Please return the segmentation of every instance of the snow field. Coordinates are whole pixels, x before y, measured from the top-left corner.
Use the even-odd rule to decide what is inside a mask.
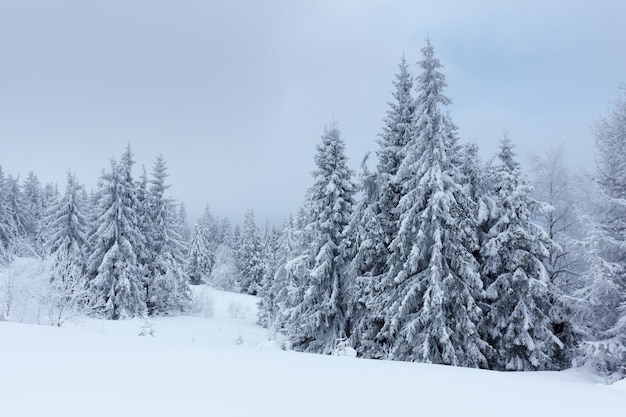
[[[626,405],[626,383],[622,382],[609,386],[602,385],[583,369],[561,372],[505,373],[423,364],[355,359],[344,357],[305,354],[281,350],[278,343],[268,341],[268,331],[256,325],[256,298],[197,287],[195,295],[213,307],[204,310],[211,317],[195,316],[169,317],[149,319],[155,335],[138,336],[146,326],[144,320],[110,321],[84,319],[68,323],[62,328],[0,322],[0,417],[63,416],[296,416],[580,416],[619,415]]]

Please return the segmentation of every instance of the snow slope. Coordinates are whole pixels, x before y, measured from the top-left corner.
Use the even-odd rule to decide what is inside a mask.
[[[201,288],[204,314],[213,316],[160,318],[150,320],[155,336],[138,336],[141,330],[149,330],[143,321],[103,321],[87,319],[67,324],[61,328],[2,322],[0,326],[0,417],[53,416],[327,416],[588,416],[621,415],[626,407],[626,382],[605,386],[583,371],[528,373],[504,373],[422,364],[365,360],[342,357],[305,354],[281,350],[276,343],[268,342],[268,331],[255,325],[255,298]]]

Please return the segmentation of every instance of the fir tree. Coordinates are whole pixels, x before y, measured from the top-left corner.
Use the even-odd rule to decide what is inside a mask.
[[[383,225],[384,221],[377,209],[377,199],[379,195],[377,175],[369,171],[366,164],[367,157],[363,160],[359,184],[359,190],[363,196],[356,206],[345,233],[345,248],[347,256],[351,260],[347,271],[350,291],[347,314],[347,323],[350,336],[350,343],[362,357],[379,358],[384,356],[378,344],[373,341],[384,323],[384,307],[380,305],[382,296],[380,282],[388,255],[388,250],[386,242],[388,235]]]
[[[32,215],[33,221],[33,225],[30,234],[30,239],[34,245],[34,249],[36,253],[42,255],[44,251],[44,243],[47,239],[45,227],[45,211],[47,207],[47,202],[44,198],[43,189],[39,180],[35,174],[31,171],[26,178],[22,187],[25,201],[28,208]]]
[[[38,256],[35,247],[35,221],[29,204],[25,197],[19,182],[19,177],[9,176],[6,180],[5,186],[7,207],[7,212],[11,215],[9,220],[13,233],[12,249],[18,256]]]
[[[381,278],[386,269],[386,262],[390,252],[389,248],[398,231],[398,212],[396,208],[401,196],[401,190],[395,178],[409,140],[415,109],[415,101],[412,96],[413,80],[403,55],[394,83],[393,100],[389,105],[383,130],[378,142],[380,146],[377,155],[379,161],[376,173],[368,173],[364,160],[360,184],[363,197],[357,206],[346,235],[351,258],[350,277],[353,299],[350,303],[349,323],[352,342],[362,357],[381,357],[386,355],[374,340],[384,323],[385,307],[382,302],[385,297],[382,293]]]
[[[187,252],[187,273],[191,284],[198,285],[208,283],[214,266],[216,249],[213,234],[215,232],[214,221],[208,206],[206,206],[204,214],[198,221],[194,228]]]
[[[490,360],[490,368],[502,370],[542,370],[554,368],[553,356],[564,346],[553,332],[553,324],[549,316],[551,306],[548,274],[546,264],[554,244],[542,229],[532,222],[543,207],[529,195],[532,191],[515,158],[510,140],[505,136],[500,147],[499,164],[491,168],[491,193],[495,198],[498,209],[489,223],[485,240],[481,249],[482,273],[485,281],[486,295],[489,306],[482,324],[482,332],[495,351]]]
[[[8,195],[7,182],[1,167],[0,165],[0,265],[7,264],[11,257],[11,246],[13,243],[14,237],[14,233],[8,201]]]
[[[313,173],[314,183],[307,193],[307,212],[309,221],[305,228],[306,255],[309,268],[301,300],[292,308],[288,332],[295,349],[327,354],[334,352],[338,342],[346,337],[346,324],[347,282],[346,271],[348,260],[343,249],[343,235],[351,214],[353,203],[354,186],[351,181],[351,172],[347,166],[347,159],[344,152],[344,143],[336,123],[326,128],[315,157],[316,169]]]
[[[402,195],[401,185],[396,181],[395,177],[407,151],[406,147],[409,142],[415,115],[416,103],[411,93],[414,83],[404,56],[399,66],[399,71],[393,84],[396,90],[393,94],[394,101],[390,102],[383,130],[378,142],[380,146],[377,155],[379,161],[377,176],[377,192],[375,204],[377,216],[385,231],[384,244],[388,247],[396,236],[399,226],[396,208]]]
[[[593,216],[585,219],[589,229],[588,234],[591,267],[585,275],[588,284],[577,294],[585,302],[579,314],[584,331],[585,341],[581,347],[583,359],[594,366],[597,371],[613,380],[626,377],[626,87],[609,115],[597,122],[594,129],[597,151],[597,171],[594,179],[597,185]]]
[[[275,298],[276,294],[272,291],[275,274],[278,267],[278,252],[279,238],[280,234],[272,224],[266,223],[263,240],[262,250],[263,270],[263,274],[259,288],[258,294],[259,298],[258,309],[258,323],[264,327],[268,327],[277,313]]]
[[[473,253],[477,246],[474,230],[476,226],[473,205],[459,182],[458,159],[458,146],[453,124],[441,110],[451,102],[442,92],[446,84],[439,60],[435,58],[433,48],[429,40],[422,50],[423,58],[419,64],[423,71],[417,79],[417,99],[410,139],[402,151],[402,160],[394,180],[403,194],[398,203],[399,230],[391,245],[392,253],[388,263],[389,269],[384,288],[389,315],[378,339],[390,345],[390,358],[395,359],[475,367],[486,367],[486,344],[480,337],[476,325],[481,314],[477,302],[482,292],[482,285]]]
[[[259,233],[255,221],[253,210],[247,210],[245,214],[241,242],[238,255],[239,259],[240,274],[239,285],[242,292],[247,294],[256,295],[259,290],[264,273],[263,256]]]
[[[48,253],[52,258],[52,267],[53,275],[51,279],[64,281],[81,278],[86,268],[86,258],[89,251],[89,246],[87,238],[88,226],[84,211],[84,203],[81,196],[81,187],[74,174],[68,173],[65,193],[59,197],[56,203],[47,208],[46,220],[49,225],[50,234],[45,246]],[[81,284],[84,288],[87,283],[83,280]],[[75,272],[81,273],[80,277],[75,276]]]
[[[191,238],[192,233],[187,222],[187,214],[184,202],[180,202],[178,206],[178,212],[177,219],[178,231],[184,242],[189,242]]]
[[[287,328],[290,321],[290,316],[293,309],[302,298],[303,290],[308,280],[308,257],[306,252],[303,225],[291,217],[286,222],[277,243],[276,258],[277,266],[268,291],[274,299],[275,313],[273,317],[271,313],[267,315],[268,327],[273,330],[287,332]]]
[[[138,255],[145,248],[145,241],[141,231],[137,211],[139,204],[137,197],[137,189],[132,177],[132,154],[129,146],[118,163],[112,160],[110,172],[105,174],[102,180],[97,209],[98,217],[94,230],[90,237],[92,252],[88,259],[88,270],[90,277],[90,286],[94,294],[96,304],[102,307],[102,315],[108,319],[128,318],[145,315],[146,307],[143,286],[145,279]]]
[[[165,184],[165,180],[168,175],[166,163],[162,155],[158,155],[154,163],[147,201],[147,215],[151,228],[148,237],[150,248],[150,261],[148,265],[148,277],[146,283],[146,299],[150,314],[155,315],[174,314],[184,312],[191,302],[191,294],[188,284],[188,278],[183,269],[183,254],[186,247],[177,231],[174,201],[164,195],[169,186]]]

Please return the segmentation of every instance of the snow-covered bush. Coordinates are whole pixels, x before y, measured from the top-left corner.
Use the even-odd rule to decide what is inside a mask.
[[[81,273],[68,263],[64,274],[67,279],[50,279],[54,275],[51,269],[61,268],[63,264],[54,264],[49,261],[32,258],[16,258],[0,272],[0,316],[5,321],[45,324],[61,327],[67,320],[88,314],[94,306],[88,303],[89,293],[80,280],[68,278]]]
[[[238,292],[239,290],[237,283],[238,269],[237,271],[236,260],[232,249],[226,245],[218,245],[215,261],[209,280],[211,285],[216,288],[226,291]]]
[[[248,309],[244,307],[242,303],[233,301],[229,303],[228,308],[228,313],[230,318],[240,319],[246,317],[248,312]]]
[[[215,301],[212,293],[209,288],[202,286],[195,288],[192,292],[192,296],[191,305],[189,309],[190,314],[202,317],[211,318],[214,316],[215,308]]]
[[[12,262],[0,270],[0,316],[3,320],[15,322],[21,322],[38,323],[40,314],[40,304],[39,306],[42,279],[41,278],[44,273],[44,263],[38,259],[30,258],[19,258],[14,258]]]

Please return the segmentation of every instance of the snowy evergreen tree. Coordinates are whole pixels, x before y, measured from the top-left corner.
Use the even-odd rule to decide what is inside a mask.
[[[347,166],[343,140],[338,126],[334,123],[326,128],[315,157],[316,169],[313,173],[314,183],[307,193],[307,209],[309,221],[305,228],[305,253],[308,258],[309,270],[301,299],[291,312],[288,334],[295,348],[299,350],[328,354],[334,351],[339,341],[346,338],[347,268],[348,262],[343,246],[343,235],[351,215],[355,188],[351,181],[351,172]]]
[[[581,347],[583,359],[594,366],[599,373],[615,380],[626,376],[626,89],[625,87],[610,114],[596,123],[594,131],[597,149],[597,171],[594,179],[597,185],[597,192],[593,216],[585,219],[589,229],[588,235],[591,268],[585,275],[588,284],[577,295],[585,301],[580,313],[585,332],[585,341]]]
[[[216,254],[215,263],[210,276],[209,281],[212,287],[222,290],[233,292],[239,292],[238,281],[239,272],[236,265],[236,257],[233,250],[226,244],[218,246]]]
[[[216,233],[216,241],[217,245],[226,245],[230,247],[232,246],[232,229],[230,221],[228,218],[223,218],[216,221],[217,232]]]
[[[451,102],[442,92],[446,84],[439,60],[434,55],[434,50],[429,40],[422,50],[423,58],[419,64],[423,72],[418,76],[416,109],[409,140],[402,152],[402,160],[394,180],[403,194],[398,203],[399,230],[391,245],[392,252],[385,284],[387,318],[378,341],[390,344],[390,358],[394,359],[475,367],[485,367],[487,346],[478,333],[477,323],[482,313],[477,303],[482,294],[482,285],[476,260],[473,255],[478,243],[475,237],[476,222],[473,205],[459,181],[461,175],[458,168],[459,152],[453,124],[441,110]]]
[[[252,210],[247,210],[245,214],[241,242],[238,253],[240,273],[239,285],[242,292],[253,295],[257,295],[263,277],[264,271],[262,247],[258,230],[255,221],[255,217]]]
[[[277,313],[275,298],[276,294],[272,291],[275,274],[278,267],[278,247],[280,234],[276,228],[268,222],[266,222],[262,247],[263,275],[259,287],[258,295],[259,299],[258,308],[258,323],[264,327],[268,327]]]
[[[43,247],[46,240],[47,239],[45,227],[45,211],[47,207],[47,202],[44,197],[43,189],[39,180],[35,174],[31,171],[26,178],[23,184],[23,192],[26,203],[33,217],[33,225],[30,238],[33,243],[35,252],[40,255],[43,255],[44,251]]]
[[[305,285],[308,281],[309,269],[308,258],[304,236],[304,219],[300,217],[301,222],[291,217],[286,221],[277,243],[276,258],[277,268],[268,291],[274,299],[275,314],[268,313],[268,326],[271,330],[286,333],[293,308],[297,306],[302,297]]]
[[[546,268],[554,244],[543,230],[532,222],[543,208],[531,195],[532,190],[514,157],[511,142],[506,135],[500,145],[499,164],[492,166],[490,178],[492,193],[496,200],[498,209],[489,224],[486,238],[481,249],[482,272],[485,283],[488,308],[482,324],[484,336],[496,350],[490,359],[490,368],[502,370],[542,370],[555,368],[553,357],[564,347],[554,332],[554,326],[549,315],[552,307],[548,272]]]
[[[112,161],[110,172],[104,175],[98,195],[98,218],[90,238],[92,252],[88,259],[88,271],[95,304],[102,306],[102,315],[108,319],[128,318],[146,315],[146,306],[143,286],[145,279],[138,255],[144,250],[145,240],[140,227],[137,211],[139,203],[137,197],[137,187],[132,177],[132,167],[134,163],[129,145],[119,163]]]
[[[178,206],[178,213],[177,218],[178,232],[182,238],[184,242],[189,242],[191,238],[192,233],[187,222],[187,215],[185,205],[183,202],[180,202]]]
[[[7,210],[10,215],[10,221],[13,232],[13,240],[12,249],[16,255],[23,256],[39,256],[36,251],[34,238],[35,234],[35,220],[29,204],[25,197],[19,182],[19,177],[15,177],[9,176],[6,180],[5,186],[7,203]]]
[[[350,273],[351,293],[354,299],[350,302],[349,323],[352,343],[363,357],[383,357],[385,354],[374,340],[384,323],[385,307],[382,302],[385,297],[382,293],[381,278],[386,269],[386,263],[390,252],[389,247],[396,235],[399,228],[397,206],[401,196],[401,190],[395,178],[409,140],[415,109],[415,101],[411,95],[413,80],[403,56],[394,83],[393,100],[389,105],[383,130],[378,142],[380,146],[377,155],[379,161],[376,174],[368,172],[365,160],[362,165],[363,169],[360,182],[360,186],[363,197],[357,206],[353,217],[346,233],[347,245],[351,260]]]
[[[208,206],[207,206],[203,215],[198,221],[194,229],[187,253],[187,273],[191,284],[198,285],[209,282],[209,278],[215,263],[216,248],[214,235],[215,231],[214,220],[212,215]]]
[[[377,155],[379,161],[378,168],[377,185],[378,189],[376,197],[375,209],[380,222],[385,231],[384,244],[388,248],[398,232],[399,225],[398,212],[394,209],[398,206],[402,193],[401,185],[395,178],[407,150],[406,146],[409,142],[415,115],[416,103],[411,94],[413,87],[413,79],[409,71],[406,61],[403,56],[396,79],[393,84],[396,89],[393,95],[394,101],[390,102],[383,130],[378,142],[380,146]]]
[[[150,234],[146,237],[149,242],[150,256],[147,268],[148,276],[146,282],[146,300],[150,315],[161,315],[181,313],[187,309],[191,300],[191,294],[188,284],[188,277],[184,271],[184,260],[183,256],[185,245],[177,231],[175,204],[171,198],[165,197],[165,192],[169,187],[165,182],[167,175],[167,167],[163,156],[159,154],[154,163],[147,201],[147,215],[150,226]]]
[[[360,356],[371,358],[382,358],[384,354],[375,342],[375,338],[384,323],[384,308],[381,304],[382,297],[380,282],[388,255],[387,241],[389,228],[385,230],[383,217],[377,209],[377,200],[379,196],[379,191],[376,173],[372,173],[367,169],[367,156],[362,163],[362,171],[360,175],[359,190],[362,194],[361,199],[356,206],[345,233],[345,245],[346,254],[351,260],[347,271],[349,284],[349,292],[347,318],[348,330],[350,334],[350,344],[356,348]]]
[[[8,263],[11,257],[11,245],[13,244],[14,236],[14,229],[12,226],[12,221],[10,209],[8,201],[8,185],[1,166],[0,168],[0,266]]]
[[[83,277],[86,267],[86,261],[89,245],[87,237],[88,225],[84,212],[84,202],[81,195],[81,187],[74,174],[68,173],[66,189],[64,194],[60,196],[56,203],[50,206],[46,212],[46,221],[49,225],[49,237],[45,245],[48,253],[52,259],[52,280],[58,280],[65,281],[79,279],[83,282],[77,283],[85,288],[87,284]]]
[[[550,208],[541,212],[538,221],[548,235],[556,244],[550,254],[547,266],[552,297],[550,315],[555,327],[555,333],[565,346],[554,359],[560,364],[560,368],[566,368],[571,366],[575,348],[579,345],[579,336],[574,328],[573,313],[577,306],[573,300],[575,291],[581,288],[580,274],[584,269],[583,261],[586,257],[581,252],[579,243],[582,237],[581,229],[575,211],[575,202],[574,184],[580,185],[580,180],[571,175],[565,165],[563,146],[550,149],[541,156],[536,155],[531,158],[532,171],[533,197],[539,201],[549,204]]]

